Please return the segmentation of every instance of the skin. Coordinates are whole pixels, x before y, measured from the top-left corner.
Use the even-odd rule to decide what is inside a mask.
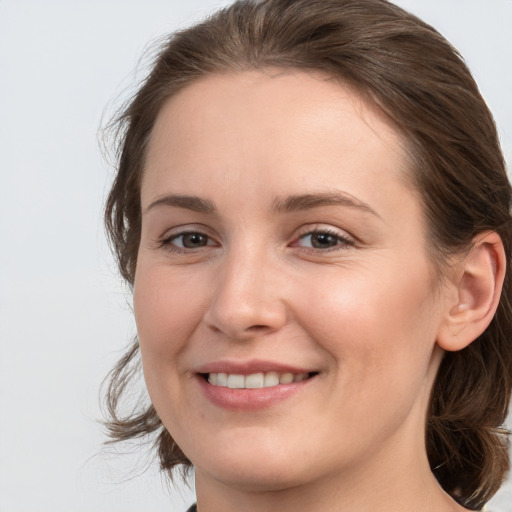
[[[146,382],[153,403],[164,425],[195,466],[198,506],[201,512],[290,510],[362,512],[367,511],[449,511],[464,510],[442,491],[429,469],[424,443],[424,426],[430,391],[443,353],[437,341],[445,326],[446,314],[458,304],[456,290],[449,278],[433,287],[433,267],[427,255],[425,225],[418,196],[407,181],[408,165],[401,138],[384,117],[349,87],[317,75],[298,71],[266,70],[209,76],[191,84],[165,104],[159,115],[150,140],[141,191],[143,218],[134,290],[134,303]],[[197,367],[216,361],[246,361],[256,359],[270,360],[316,371],[318,375],[294,395],[270,407],[252,411],[228,410],[208,401],[198,384]],[[338,193],[349,201],[276,211],[275,204],[291,195]],[[168,194],[194,196],[211,203],[215,212],[196,211],[161,199]],[[203,233],[195,246],[179,235],[185,231]],[[329,244],[320,244],[310,233],[315,230],[330,234]]]

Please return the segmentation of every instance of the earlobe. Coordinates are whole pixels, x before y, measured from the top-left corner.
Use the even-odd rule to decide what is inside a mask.
[[[463,349],[483,333],[490,323],[498,306],[506,268],[506,258],[502,240],[496,232],[484,232],[475,237],[472,247],[462,260],[456,263],[456,303],[448,304],[443,323],[438,334],[437,342],[440,347],[448,351],[455,351]]]

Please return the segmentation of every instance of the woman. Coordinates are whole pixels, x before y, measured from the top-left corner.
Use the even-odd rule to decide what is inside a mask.
[[[452,47],[433,28],[384,0],[266,0],[237,2],[202,23],[172,36],[159,54],[149,76],[118,121],[121,128],[119,169],[106,206],[106,224],[122,275],[133,288],[138,338],[112,373],[108,397],[110,433],[114,441],[153,434],[163,470],[194,468],[199,512],[246,510],[441,511],[480,510],[497,490],[508,467],[506,431],[501,428],[509,405],[512,377],[510,274],[506,263],[511,254],[510,189],[492,118],[467,68]],[[137,368],[139,349],[151,405],[124,418],[117,408]]]

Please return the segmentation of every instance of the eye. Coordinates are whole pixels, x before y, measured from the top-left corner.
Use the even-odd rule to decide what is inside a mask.
[[[178,252],[182,251],[198,249],[208,246],[214,246],[217,244],[207,235],[201,232],[189,231],[173,235],[161,241],[161,245],[167,249],[172,251],[173,250]]]
[[[349,238],[340,234],[340,233],[326,229],[316,229],[300,236],[294,244],[296,246],[318,250],[325,250],[348,247],[354,245],[354,242]]]

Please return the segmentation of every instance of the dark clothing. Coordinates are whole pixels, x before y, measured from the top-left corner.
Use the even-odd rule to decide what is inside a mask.
[[[188,510],[187,512],[197,512],[197,508],[196,504],[193,504]]]

